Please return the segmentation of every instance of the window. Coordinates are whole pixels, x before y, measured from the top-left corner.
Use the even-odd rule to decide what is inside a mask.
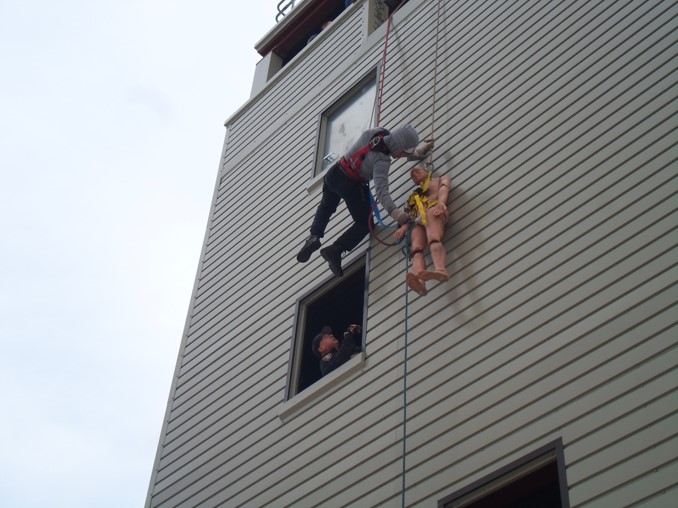
[[[311,344],[314,336],[326,325],[332,328],[339,339],[350,324],[360,324],[363,328],[362,340],[363,350],[365,346],[365,337],[364,322],[366,298],[366,255],[344,269],[344,276],[340,278],[334,277],[320,287],[298,301],[297,306],[293,340],[290,356],[286,399],[289,399],[306,389],[321,378],[319,359],[311,350]],[[327,375],[330,376],[341,370],[341,366],[336,371]]]
[[[314,174],[319,174],[344,154],[361,133],[370,128],[374,121],[376,110],[375,110],[377,83],[376,73],[375,71],[361,81],[338,101],[334,104],[322,115],[320,128],[319,155]]]
[[[438,502],[438,508],[569,508],[569,499],[567,491],[562,440],[558,440],[512,463],[498,471],[451,495]]]
[[[284,21],[286,17],[292,18],[278,36],[270,41],[267,47],[276,51],[282,61],[283,66],[287,64],[311,42],[327,25],[335,20],[347,7],[344,0],[315,0],[304,5],[297,5],[295,10],[295,1],[289,0],[283,5],[282,1],[278,5],[278,14],[276,18],[276,23]]]

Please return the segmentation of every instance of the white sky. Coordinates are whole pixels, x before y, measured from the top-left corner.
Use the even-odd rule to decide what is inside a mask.
[[[111,3],[92,0],[0,0],[0,319],[0,506],[15,507],[141,507],[145,500],[201,248],[225,132],[224,121],[248,99],[258,55],[253,47],[274,24],[278,0],[117,0]]]

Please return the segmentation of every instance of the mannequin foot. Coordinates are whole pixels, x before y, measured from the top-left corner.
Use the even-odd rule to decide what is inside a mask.
[[[415,292],[421,296],[425,296],[428,292],[424,282],[412,272],[408,272],[406,276],[406,282],[409,287]]]
[[[422,271],[419,275],[419,277],[422,281],[435,280],[442,282],[445,282],[449,280],[449,275],[447,271],[443,269],[439,270],[431,271]]]

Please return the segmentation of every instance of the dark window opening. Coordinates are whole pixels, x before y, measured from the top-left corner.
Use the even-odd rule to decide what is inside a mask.
[[[409,0],[383,0],[383,2],[388,8],[388,14],[390,15],[400,7],[405,4]]]
[[[314,337],[326,325],[331,327],[338,338],[342,337],[350,324],[358,324],[363,327],[362,342],[364,349],[365,339],[364,321],[365,311],[366,263],[364,257],[346,268],[344,276],[340,278],[333,277],[330,281],[300,300],[297,305],[296,329],[291,352],[291,362],[288,379],[287,398],[290,398],[306,389],[322,377],[320,370],[320,360],[312,351],[311,344]]]
[[[503,468],[497,472],[442,500],[437,504],[441,508],[569,508],[569,501],[566,488],[564,459],[562,451],[562,442],[559,440]]]
[[[285,14],[294,18],[281,34],[258,50],[263,57],[272,50],[280,57],[284,66],[295,56],[316,36],[323,30],[323,25],[334,20],[346,8],[345,0],[316,0],[297,13],[293,9]],[[280,22],[284,21],[284,17],[280,17]]]
[[[539,469],[474,502],[466,505],[470,508],[561,508],[560,495],[558,486],[557,467],[555,463],[550,463]]]

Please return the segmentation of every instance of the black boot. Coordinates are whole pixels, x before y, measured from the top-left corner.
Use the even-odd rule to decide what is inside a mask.
[[[336,277],[343,277],[343,271],[341,265],[341,256],[342,250],[339,246],[335,245],[331,245],[325,248],[320,251],[321,256],[328,262],[330,269]]]
[[[297,255],[297,261],[301,263],[305,263],[309,260],[312,253],[320,248],[321,244],[319,238],[314,235],[310,235],[306,241]]]

